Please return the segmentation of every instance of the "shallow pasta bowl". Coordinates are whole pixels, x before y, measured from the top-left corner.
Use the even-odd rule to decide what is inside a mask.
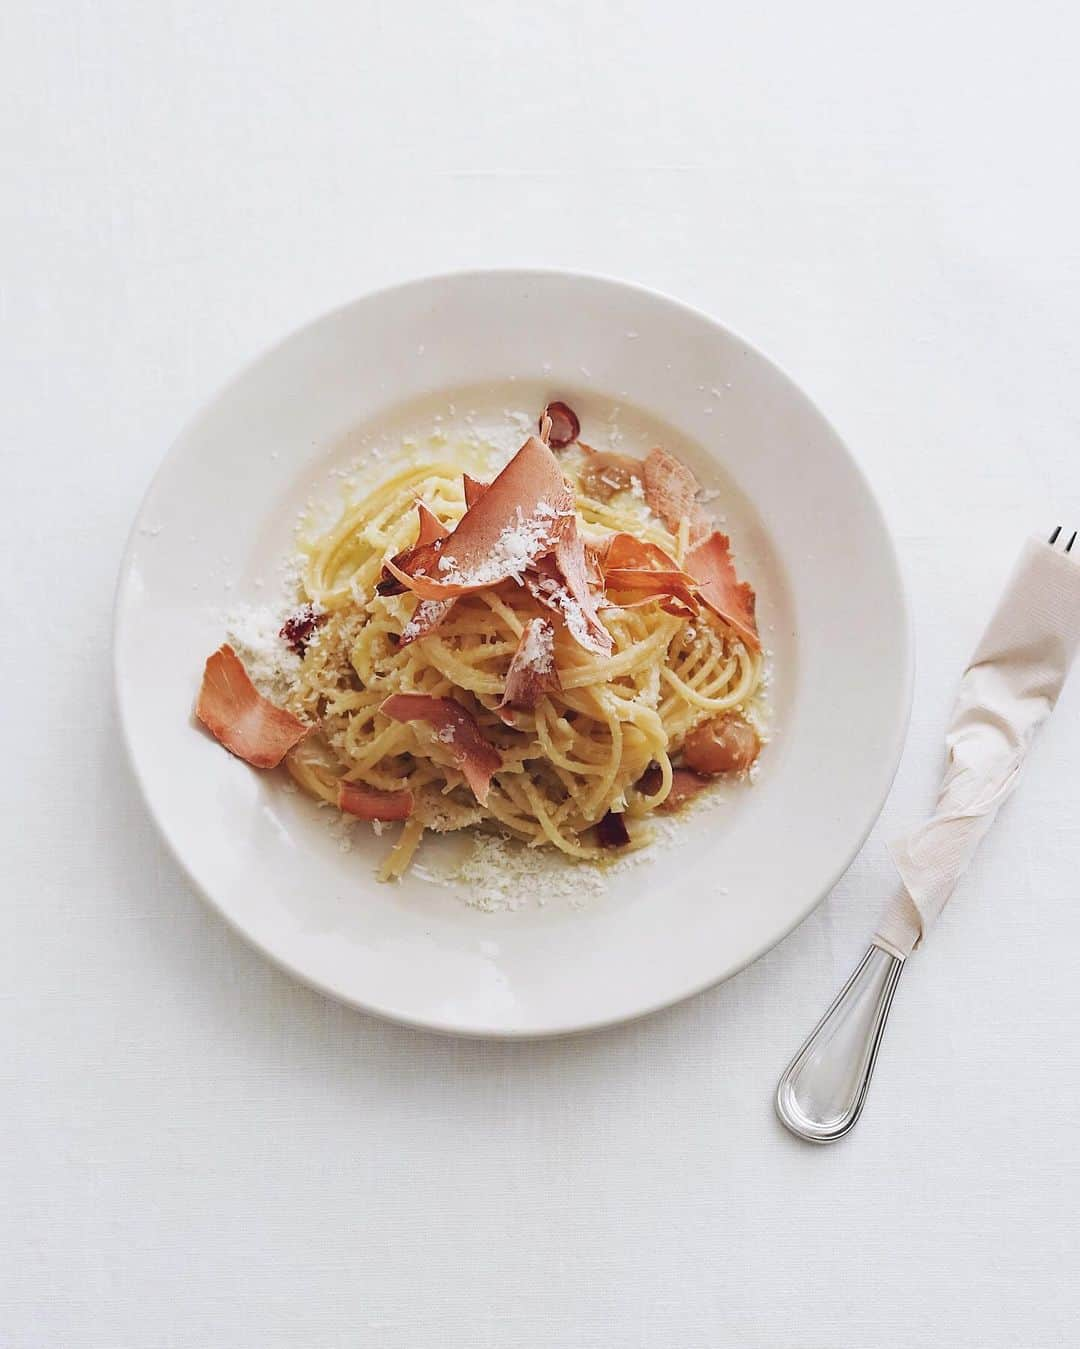
[[[907,609],[896,557],[881,512],[853,457],[811,402],[766,358],[714,321],[668,298],[616,281],[550,272],[501,271],[438,276],[370,295],[320,318],[265,353],[225,387],[182,433],[160,469],[139,512],[122,566],[115,621],[115,677],[121,723],[134,770],[158,827],[192,881],[237,931],[298,978],[353,1005],[409,1024],[474,1036],[523,1037],[571,1033],[643,1015],[725,979],[769,948],[811,911],[849,865],[879,812],[899,759],[910,701],[911,650]],[[583,439],[634,453],[660,442],[686,460],[712,494],[744,573],[756,586],[764,644],[770,653],[775,732],[755,784],[724,787],[716,805],[688,816],[668,841],[612,875],[602,895],[544,903],[543,885],[530,879],[520,908],[487,913],[418,871],[391,886],[373,879],[386,842],[370,834],[344,852],[314,805],[285,789],[284,775],[256,773],[198,731],[190,714],[204,659],[223,639],[223,614],[240,602],[259,603],[293,545],[293,522],[306,503],[333,500],[341,475],[365,448],[398,445],[465,417],[510,448],[525,422],[552,396],[570,400],[583,420]]]

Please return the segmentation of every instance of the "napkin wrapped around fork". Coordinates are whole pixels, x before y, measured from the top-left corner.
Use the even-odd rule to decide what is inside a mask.
[[[883,916],[873,943],[903,958],[921,941],[948,901],[1000,807],[1017,785],[1025,757],[1038,728],[1052,711],[1080,642],[1080,555],[1061,552],[1039,539],[1026,542],[1004,593],[962,679],[946,737],[946,769],[934,814],[926,823],[889,846],[903,885]]]

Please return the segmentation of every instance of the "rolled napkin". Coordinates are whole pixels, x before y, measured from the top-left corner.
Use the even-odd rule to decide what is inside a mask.
[[[903,886],[884,914],[873,944],[904,959],[922,940],[951,897],[979,843],[1017,782],[1035,732],[1053,709],[1080,642],[1080,553],[1064,554],[1039,539],[1027,541],[997,609],[962,679],[946,738],[947,765],[935,812],[925,824],[892,844],[890,850]]]

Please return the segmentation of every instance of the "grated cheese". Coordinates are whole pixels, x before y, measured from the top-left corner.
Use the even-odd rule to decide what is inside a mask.
[[[479,833],[471,837],[466,857],[448,865],[414,864],[414,872],[422,878],[453,890],[470,907],[487,913],[517,911],[531,904],[542,907],[550,901],[561,901],[577,909],[604,896],[620,875],[656,859],[658,852],[677,844],[681,830],[678,821],[657,818],[649,821],[652,838],[648,845],[603,864],[572,860],[546,849],[533,849],[508,835]]]
[[[525,639],[521,652],[521,665],[541,675],[550,673],[554,665],[554,627],[545,620],[539,619],[527,625]]]
[[[277,609],[267,605],[240,607],[225,615],[224,626],[227,639],[237,653],[256,688],[271,700],[280,701],[291,689],[299,673],[301,660],[278,634],[288,612],[287,606]]]
[[[453,888],[470,907],[486,912],[517,911],[533,900],[541,905],[552,899],[568,901],[576,906],[591,897],[601,896],[606,888],[600,869],[586,864],[574,864],[533,849],[503,835],[478,834],[472,839],[464,859],[442,871],[430,866],[414,868],[425,878]]]
[[[474,567],[465,572],[460,571],[456,558],[444,555],[439,557],[438,566],[444,581],[454,584],[475,585],[493,584],[505,577],[512,577],[520,584],[525,571],[543,547],[547,546],[550,534],[550,523],[559,513],[549,504],[541,502],[537,507],[535,516],[527,520],[522,519],[504,529],[488,555]]]

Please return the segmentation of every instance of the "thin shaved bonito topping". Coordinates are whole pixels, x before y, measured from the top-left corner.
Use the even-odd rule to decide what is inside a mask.
[[[761,645],[756,622],[756,596],[750,584],[738,580],[730,550],[730,541],[725,534],[715,531],[687,553],[686,567],[695,580],[702,602],[734,630],[751,650],[760,650]]]
[[[668,571],[659,571],[646,568],[611,568],[604,573],[608,589],[642,589],[657,593],[665,592],[676,593],[683,591],[692,592],[695,587],[695,578],[680,570]]]
[[[583,545],[586,574],[589,586],[602,591],[604,584],[604,576],[601,551],[595,546],[584,540]]]
[[[453,698],[420,694],[398,693],[392,695],[382,703],[379,710],[390,719],[400,722],[422,721],[431,727],[437,740],[444,746],[481,805],[486,805],[492,775],[502,767],[502,759],[498,750],[487,741],[471,713]]]
[[[455,602],[451,599],[442,601],[421,600],[400,634],[399,647],[406,645],[427,635],[442,623],[451,611]],[[416,547],[424,546],[446,538],[450,531],[439,521],[425,504],[418,500],[416,504],[419,517],[419,532]]]
[[[695,590],[687,585],[680,574],[671,575],[657,572],[628,570],[610,572],[607,577],[609,589],[620,597],[612,602],[618,607],[626,609],[638,608],[655,601],[659,603],[662,609],[679,617],[693,617],[699,613],[700,607]]]
[[[434,514],[423,501],[417,499],[416,504],[419,520],[419,531],[415,547],[426,546],[448,536],[450,531]]]
[[[393,560],[395,566],[406,567],[418,548],[437,544],[448,536],[450,532],[425,504],[418,499],[415,504],[418,512],[418,536],[415,544],[397,555]],[[384,566],[382,578],[376,586],[376,593],[385,596],[403,594],[407,588]]]
[[[565,402],[555,401],[547,404],[538,422],[542,438],[554,449],[561,449],[578,439],[580,432],[580,422],[575,412]],[[544,423],[546,419],[550,423],[545,436],[544,432]]]
[[[636,598],[620,600],[619,608],[636,608],[657,599],[665,610],[679,617],[693,617],[698,611],[694,578],[686,572],[659,546],[624,533],[613,535],[604,558],[605,584],[609,590],[620,592],[634,592]]]
[[[407,559],[391,559],[384,564],[391,575],[423,599],[451,598],[491,587],[511,577],[520,580],[523,570],[539,557],[553,550],[562,536],[576,526],[572,493],[549,448],[535,437],[530,437],[477,501],[466,512],[449,538],[413,550]]]
[[[641,461],[612,451],[597,451],[581,443],[581,449],[586,451],[587,458],[579,473],[579,477],[582,489],[585,493],[602,501],[608,501],[619,492],[629,490],[636,483],[641,483],[643,466]]]
[[[398,641],[399,648],[407,645],[426,636],[434,630],[444,621],[455,605],[456,600],[452,598],[447,600],[419,600],[413,613],[403,628]]]
[[[561,688],[554,656],[554,626],[543,617],[534,617],[527,621],[507,672],[503,694],[498,711],[503,720],[509,720],[503,709],[533,710],[543,695]]]
[[[680,595],[668,593],[656,597],[660,608],[671,615],[685,619],[696,618],[700,612],[700,607],[695,596],[688,599]]]
[[[467,509],[471,509],[477,503],[487,490],[489,484],[480,481],[473,478],[467,473],[463,473],[463,481],[464,497]]]
[[[290,750],[307,735],[312,728],[287,711],[275,705],[258,692],[233,648],[224,644],[207,659],[195,710],[196,716],[222,745],[237,757],[258,768],[275,768]]]
[[[391,791],[379,790],[361,782],[343,781],[339,783],[337,804],[341,811],[362,820],[387,822],[407,819],[412,815],[415,803],[413,794],[410,790]]]
[[[692,579],[683,572],[676,560],[657,545],[624,532],[613,534],[602,557],[605,574],[611,569],[637,569],[683,575],[688,583]]]
[[[597,609],[597,597],[589,585],[589,568],[584,545],[575,523],[556,547],[554,558],[571,600],[570,608],[564,610],[564,618],[571,634],[579,644],[600,654],[609,655],[613,648],[613,639],[601,621]],[[579,612],[584,625],[581,630],[576,619]]]
[[[595,595],[589,583],[589,567],[584,544],[575,526],[553,553],[538,559],[523,577],[524,584],[537,601],[560,615],[569,633],[580,646],[594,654],[609,656],[613,648],[613,639],[600,619],[597,606],[603,595]]]
[[[646,503],[672,533],[677,533],[682,518],[690,516],[693,511],[698,485],[696,478],[680,461],[660,448],[653,448],[645,457],[642,470],[644,492]]]
[[[710,518],[696,500],[699,485],[695,476],[682,462],[662,449],[658,447],[650,451],[641,467],[645,502],[672,533],[678,533],[682,518],[688,518],[690,542],[694,544],[705,537],[713,528]]]

